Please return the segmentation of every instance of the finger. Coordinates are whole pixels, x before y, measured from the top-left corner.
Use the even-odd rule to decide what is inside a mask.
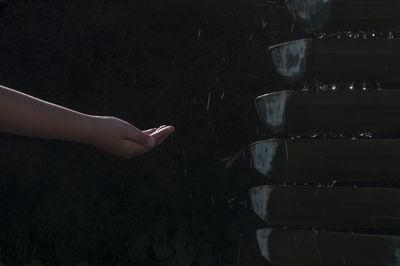
[[[170,133],[165,135],[156,140],[156,145],[160,145],[161,144],[169,137],[172,132]]]
[[[158,145],[160,144],[175,130],[174,127],[170,126],[166,126],[158,130],[152,134],[151,135],[154,139],[156,143],[156,145]]]
[[[163,125],[157,128],[154,128],[142,131],[145,133],[149,135],[153,134],[153,133],[158,131],[167,126],[165,125]]]
[[[158,127],[156,131],[156,132],[159,131],[164,128],[168,126],[165,125],[161,125],[163,126]]]
[[[150,128],[152,129],[144,130],[143,131],[144,133],[149,135],[156,131],[157,130],[159,129],[157,128]]]
[[[127,135],[127,140],[130,140],[135,142],[143,146],[150,148],[154,147],[155,143],[155,140],[150,135],[145,133],[133,126],[132,127],[131,126]]]
[[[160,126],[156,131],[149,135],[152,136],[154,138],[164,134],[166,134],[166,133],[171,131],[172,133],[173,127],[169,126]]]

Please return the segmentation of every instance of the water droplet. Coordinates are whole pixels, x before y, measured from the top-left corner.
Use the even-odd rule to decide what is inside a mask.
[[[328,89],[328,85],[326,84],[320,84],[319,87],[320,90],[323,91],[327,91]]]
[[[326,33],[318,33],[317,38],[318,39],[323,39],[326,35]]]
[[[210,105],[211,96],[211,92],[209,92],[208,97],[207,107],[207,111],[209,111]]]
[[[265,28],[266,28],[267,24],[267,22],[266,21],[262,21],[262,27]]]
[[[353,37],[353,33],[350,31],[349,31],[346,33],[347,37],[352,38]]]

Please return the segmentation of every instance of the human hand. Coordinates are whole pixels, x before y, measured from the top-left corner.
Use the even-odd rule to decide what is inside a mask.
[[[157,128],[154,128],[142,131],[126,121],[113,117],[100,117],[97,116],[93,117],[94,121],[93,132],[89,135],[88,143],[104,151],[126,158],[131,158],[149,151],[156,146],[160,144],[174,131],[174,127],[164,125]]]

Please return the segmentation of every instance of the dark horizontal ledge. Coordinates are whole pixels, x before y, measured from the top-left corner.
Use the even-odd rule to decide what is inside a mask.
[[[297,186],[260,186],[250,189],[250,197],[254,211],[261,218],[271,226],[297,228],[337,228],[386,229],[400,229],[400,188],[331,187]]]
[[[308,32],[334,32],[342,30],[359,30],[396,31],[400,31],[400,2],[396,0],[289,0],[286,4],[291,14],[298,23]]]
[[[395,83],[400,82],[400,39],[344,39],[328,38],[326,39],[302,39],[276,45],[270,48],[274,67],[278,74],[289,83],[304,82],[314,83],[319,82],[327,82],[331,83],[338,82],[384,82]]]
[[[310,266],[333,265],[352,265],[375,266],[388,266],[399,265],[400,261],[399,255],[400,237],[383,235],[373,235],[344,233],[284,230],[276,229],[261,229],[257,231],[257,238],[262,255],[273,265],[280,266]]]
[[[400,140],[394,139],[359,139],[355,140],[347,139],[282,139],[278,140],[266,140],[253,143],[249,147],[253,165],[256,170],[261,174],[265,176],[267,181],[282,182],[291,182],[328,183],[333,181],[348,183],[395,181],[400,181],[400,166],[399,162],[400,146]]]
[[[400,133],[400,90],[368,90],[364,91],[360,90],[356,91],[345,90],[339,91],[314,91],[282,91],[263,95],[257,98],[255,102],[258,113],[261,120],[266,126],[268,130],[275,134],[282,133],[304,135],[315,133],[332,133],[336,134],[345,133],[362,133],[366,132],[377,133]]]

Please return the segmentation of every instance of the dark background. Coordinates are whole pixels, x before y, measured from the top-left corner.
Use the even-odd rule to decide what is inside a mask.
[[[188,266],[269,265],[261,256],[255,240],[255,230],[264,225],[252,212],[247,195],[248,188],[261,183],[263,179],[250,169],[247,157],[227,169],[221,161],[252,142],[266,137],[259,122],[253,102],[256,96],[269,92],[289,88],[275,79],[267,49],[270,45],[296,38],[302,34],[293,25],[285,9],[239,0],[47,0],[16,0],[6,2],[0,16],[0,83],[4,85],[89,114],[117,116],[145,129],[164,124],[175,125],[176,131],[170,139],[150,153],[131,160],[121,159],[80,144],[26,138],[5,134],[0,134],[0,260],[6,265],[25,265],[39,259],[44,265],[76,265],[82,261],[90,265],[149,265]]]

